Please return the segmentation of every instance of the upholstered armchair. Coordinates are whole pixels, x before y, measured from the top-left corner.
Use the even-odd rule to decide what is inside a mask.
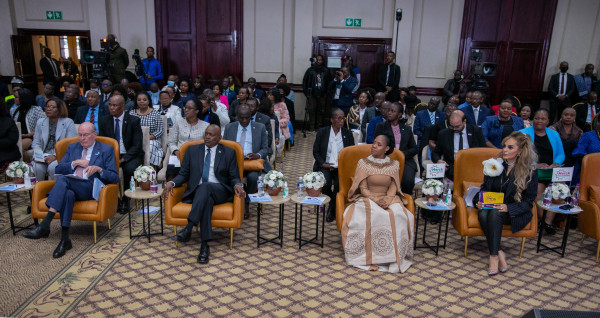
[[[367,144],[363,145],[357,145],[343,148],[339,153],[338,162],[339,191],[336,196],[336,219],[338,231],[341,231],[343,219],[343,214],[346,208],[350,203],[348,199],[348,193],[352,185],[353,180],[358,162],[360,159],[368,157],[371,153],[371,149],[372,145]],[[405,158],[403,153],[399,149],[394,149],[393,153],[389,155],[390,158],[399,161],[400,166],[398,179],[402,179]],[[408,202],[406,208],[414,214],[415,209],[413,200],[411,194],[404,194],[404,195]]]
[[[97,240],[96,222],[101,222],[108,221],[108,226],[110,230],[110,218],[115,215],[117,210],[119,189],[117,184],[108,184],[102,188],[99,196],[99,200],[76,201],[73,208],[72,220],[93,221],[93,228],[94,244]],[[41,219],[45,217],[48,211],[46,204],[47,195],[53,188],[55,181],[40,181],[35,184],[32,196],[31,213],[33,219]],[[79,141],[78,137],[70,137],[58,141],[55,146],[57,160],[60,162],[66,152],[68,145]],[[112,138],[98,136],[95,140],[104,143],[113,147],[117,168],[119,170],[119,146],[116,140]],[[57,213],[54,218],[57,219],[61,216]]]
[[[598,241],[596,252],[596,262],[599,262],[600,250],[600,175],[596,170],[600,165],[600,153],[587,154],[582,161],[582,165],[580,185],[580,200],[579,205],[583,210],[578,216],[578,226],[583,235],[582,240],[588,236]]]
[[[483,167],[482,162],[486,160],[497,156],[500,151],[498,148],[471,148],[457,152],[455,159],[454,172],[454,186],[453,201],[457,205],[452,215],[452,224],[459,234],[464,237],[464,255],[467,256],[468,236],[484,236],[478,220],[478,210],[473,207],[467,207],[463,197],[467,189],[471,186],[479,187],[483,182]],[[532,210],[533,217],[530,223],[522,230],[513,234],[510,225],[503,225],[502,237],[521,237],[522,239],[519,258],[521,258],[523,251],[526,237],[535,237],[537,232],[537,214],[535,201]]]
[[[213,227],[230,228],[230,249],[232,249],[233,243],[233,228],[241,228],[244,208],[244,200],[234,196],[234,201],[216,205],[213,208],[211,223]],[[183,226],[187,225],[187,218],[191,210],[191,204],[181,202],[184,193],[187,185],[181,186],[173,189],[173,194],[168,196],[165,202],[165,221],[167,225],[174,225],[175,236],[177,233],[177,226]],[[221,140],[219,143],[235,150],[240,177],[243,175],[244,163],[243,149],[239,144],[233,141]],[[187,150],[192,145],[204,144],[204,140],[196,140],[185,143],[179,150],[179,160],[182,161]]]

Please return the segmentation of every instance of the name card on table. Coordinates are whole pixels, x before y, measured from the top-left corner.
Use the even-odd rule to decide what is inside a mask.
[[[443,178],[445,173],[445,164],[427,164],[426,167],[426,178]]]
[[[572,180],[574,167],[558,167],[553,169],[552,178],[552,182],[569,182]]]

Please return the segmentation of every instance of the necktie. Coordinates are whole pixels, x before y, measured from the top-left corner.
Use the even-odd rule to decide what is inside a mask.
[[[120,145],[121,134],[119,122],[119,120],[117,117],[115,120],[115,130],[114,134],[115,138]]]
[[[431,113],[429,114],[431,123],[433,126],[435,123],[435,113]]]
[[[479,107],[475,108],[474,109],[474,113],[475,123],[477,126],[478,120]]]
[[[95,124],[95,113],[96,107],[91,107],[90,110],[91,111],[90,114],[90,123]]]
[[[210,169],[211,157],[210,152],[210,148],[207,148],[206,155],[204,161],[202,175],[202,182],[208,182],[208,180]]]
[[[595,109],[594,105],[590,105],[591,114],[592,120],[594,119],[595,115]]]
[[[83,178],[83,174],[84,168],[80,166],[78,166],[75,171],[75,174],[80,177]],[[83,154],[81,159],[85,160],[87,156],[87,149],[88,148],[84,149]]]
[[[242,146],[245,156],[247,153],[245,148],[246,134],[246,128],[245,126],[242,130],[240,140],[240,145]]]
[[[52,59],[50,58],[48,58],[48,62],[49,60],[51,67],[52,65],[54,76],[57,77],[58,77],[58,74],[56,65]]]
[[[566,83],[565,75],[567,75],[563,73],[562,76],[562,78],[560,90],[560,95],[564,95],[565,91],[565,81]]]
[[[390,70],[390,66],[389,64],[387,68],[386,79],[386,86],[389,86],[389,80]]]
[[[459,147],[458,149],[459,151],[463,149],[464,145],[462,134],[462,131],[458,133],[459,135]]]

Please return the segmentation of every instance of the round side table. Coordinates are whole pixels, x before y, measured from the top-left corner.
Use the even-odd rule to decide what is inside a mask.
[[[141,188],[137,187],[134,193],[129,190],[124,191],[126,192],[123,194],[131,199],[137,200],[141,200],[142,204],[142,219],[143,229],[141,234],[137,235],[132,235],[131,212],[132,211],[128,211],[129,223],[129,227],[130,239],[137,237],[147,237],[149,242],[151,242],[151,235],[163,235],[163,207],[162,196],[163,189],[159,188],[156,194],[152,194],[150,190],[142,190]],[[150,221],[150,206],[149,201],[156,198],[160,198],[160,211],[161,227],[161,231],[159,232],[152,233],[150,229],[151,226]],[[146,231],[146,224],[148,229]],[[146,213],[147,214],[147,221],[146,218]]]
[[[322,216],[321,229],[321,238],[320,243],[318,242],[319,234],[319,208],[324,206],[328,204],[331,200],[329,196],[321,194],[317,197],[326,198],[320,205],[312,204],[306,204],[314,207],[316,219],[315,237],[307,240],[302,238],[303,212],[303,205],[302,201],[304,200],[306,196],[299,197],[296,195],[291,196],[291,200],[295,205],[295,221],[294,236],[294,240],[299,242],[299,250],[304,245],[311,243],[311,244],[315,244],[323,248],[324,246],[324,236],[325,212],[321,211]],[[300,221],[298,224],[298,205],[300,205]]]

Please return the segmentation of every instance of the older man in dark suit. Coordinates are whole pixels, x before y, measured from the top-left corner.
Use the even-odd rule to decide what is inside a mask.
[[[202,264],[208,263],[210,254],[208,242],[212,237],[212,227],[211,222],[213,206],[233,200],[233,194],[243,199],[246,194],[241,183],[234,149],[218,144],[221,139],[221,128],[217,125],[211,125],[205,130],[204,144],[189,147],[184,156],[179,173],[173,180],[167,182],[162,198],[166,199],[174,187],[178,187],[187,182],[187,187],[182,200],[183,202],[192,204],[187,226],[172,239],[181,242],[189,241],[194,226],[200,225],[201,236],[202,240],[200,252],[197,261]]]
[[[252,115],[251,120],[254,122],[260,123],[264,125],[267,132],[268,141],[269,153],[268,152],[269,158],[273,153],[274,149],[271,148],[273,137],[273,131],[271,123],[271,119],[266,115],[258,112],[258,100],[252,97],[248,99],[246,103],[250,109]],[[275,144],[278,144],[279,138],[279,129],[275,129],[275,140],[276,140]]]
[[[120,165],[123,170],[124,183],[128,184],[136,168],[143,163],[144,154],[142,136],[142,132],[139,118],[130,115],[124,111],[125,103],[123,96],[115,95],[109,99],[109,114],[100,118],[99,127],[100,125],[100,135],[116,139],[119,143]],[[119,213],[124,214],[129,212],[129,198],[125,197],[120,201],[119,208]]]

